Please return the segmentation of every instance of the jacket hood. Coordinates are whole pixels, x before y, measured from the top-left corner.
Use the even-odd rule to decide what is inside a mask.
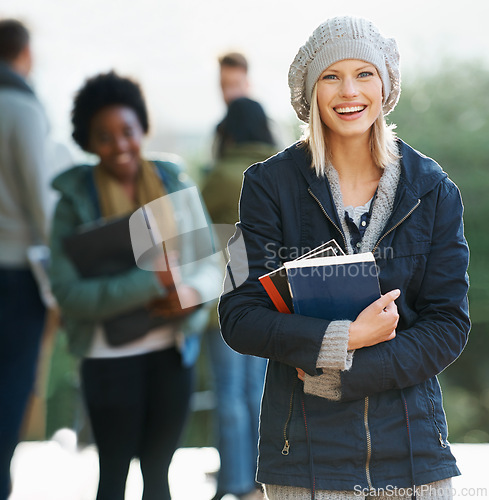
[[[403,141],[398,139],[400,147],[401,161],[401,178],[414,195],[420,198],[437,187],[439,183],[449,176],[446,173],[437,162],[414,149]]]
[[[86,190],[91,191],[92,195],[96,197],[96,191],[93,176],[89,174],[93,173],[94,165],[84,164],[77,165],[62,172],[53,179],[51,183],[52,187],[63,195],[71,199],[76,200],[79,198],[84,199]],[[150,159],[149,161],[153,162],[157,168],[158,172],[169,191],[178,190],[178,186],[187,182],[188,175],[183,171],[182,166],[173,162],[164,155],[159,155],[162,159]],[[168,158],[172,158],[169,154]]]
[[[405,185],[415,198],[420,198],[437,187],[440,182],[447,177],[447,173],[432,159],[415,150],[403,141],[398,139],[399,148],[401,157],[401,177],[400,181]],[[318,180],[314,170],[310,166],[310,156],[306,148],[301,145],[301,142],[297,142],[289,148],[284,151],[290,153],[299,167],[302,173],[310,184],[315,184]]]
[[[79,190],[81,186],[81,183],[86,182],[87,174],[93,170],[93,166],[89,165],[78,165],[62,172],[53,179],[51,184],[53,188],[62,194],[71,196]]]

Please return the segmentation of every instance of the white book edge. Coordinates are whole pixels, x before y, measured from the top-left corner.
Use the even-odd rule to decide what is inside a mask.
[[[324,252],[331,249],[334,253],[337,250],[341,252],[340,256],[341,255],[345,255],[342,249],[337,243],[335,239],[332,239],[328,241],[309,251],[293,260],[292,262],[298,261],[304,259],[311,259],[315,254]],[[281,269],[285,268],[285,265],[283,265],[278,268],[267,273],[258,278],[264,278],[275,273]]]
[[[374,254],[370,252],[362,253],[350,255],[344,255],[323,257],[313,258],[302,260],[286,262],[284,265],[287,270],[296,268],[313,267],[356,263],[367,262],[375,262]]]

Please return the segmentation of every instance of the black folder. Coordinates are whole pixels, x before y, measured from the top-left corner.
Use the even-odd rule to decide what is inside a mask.
[[[81,226],[74,234],[64,239],[64,249],[80,274],[84,278],[105,277],[113,276],[127,271],[136,266],[130,235],[129,224],[129,216],[108,220],[101,220]],[[107,342],[113,346],[118,346],[144,336],[150,330],[168,323],[170,320],[161,316],[153,316],[147,307],[140,307],[104,321],[103,326]]]

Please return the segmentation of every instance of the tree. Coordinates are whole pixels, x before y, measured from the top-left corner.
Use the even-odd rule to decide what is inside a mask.
[[[465,233],[471,251],[469,269],[470,283],[469,300],[471,317],[473,324],[469,342],[463,354],[441,377],[445,393],[445,402],[452,440],[474,442],[489,441],[489,365],[486,358],[489,353],[489,250],[489,232],[486,227],[489,217],[489,71],[481,61],[457,61],[443,63],[436,71],[423,75],[404,85],[399,104],[388,120],[396,123],[399,136],[414,147],[437,161],[460,188],[464,202]]]

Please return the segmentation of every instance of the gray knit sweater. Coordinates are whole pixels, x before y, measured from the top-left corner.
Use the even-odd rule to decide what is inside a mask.
[[[32,92],[28,92],[20,88],[10,86],[0,85],[0,262],[0,266],[19,267],[27,265],[26,249],[32,244],[47,243],[49,202],[48,191],[48,174],[50,166],[48,162],[48,123],[43,108]],[[0,76],[10,71],[3,63],[0,67]]]

